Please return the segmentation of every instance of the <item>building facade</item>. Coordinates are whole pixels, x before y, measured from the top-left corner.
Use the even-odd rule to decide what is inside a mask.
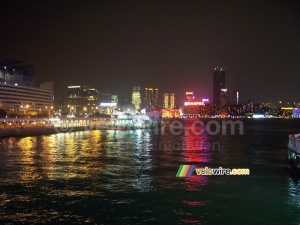
[[[21,62],[16,60],[12,60],[0,59],[0,108],[6,111],[8,116],[12,115],[17,116],[36,116],[45,117],[51,115],[53,111],[53,82],[49,82],[41,85],[42,88],[38,88],[37,78],[35,72],[34,67],[27,63]]]
[[[132,92],[132,104],[134,105],[136,110],[140,110],[141,108],[141,87],[139,86],[134,86]]]
[[[220,67],[215,67],[213,73],[213,103],[216,105],[220,105],[221,103],[221,89],[225,89],[225,68]]]
[[[95,113],[99,111],[99,102],[101,102],[102,95],[99,93],[97,89],[89,85],[86,85],[82,87],[77,85],[78,86],[68,86],[68,92],[67,101],[68,113],[71,114],[75,115],[75,114],[79,115],[84,114],[91,114]],[[111,94],[109,97],[111,98]]]
[[[159,91],[158,93],[158,88],[145,88],[144,101],[144,108],[148,108],[157,109],[158,107],[158,97],[159,95],[158,96]]]
[[[184,117],[200,117],[205,108],[205,105],[203,101],[198,101],[200,100],[195,99],[193,92],[189,92],[191,91],[187,92],[186,93],[186,100],[184,103],[183,111],[182,113]]]
[[[76,114],[84,112],[83,111],[84,100],[82,88],[81,86],[68,86],[67,101],[68,113],[72,114]]]
[[[163,108],[166,109],[174,109],[175,107],[175,93],[164,93],[163,98]]]

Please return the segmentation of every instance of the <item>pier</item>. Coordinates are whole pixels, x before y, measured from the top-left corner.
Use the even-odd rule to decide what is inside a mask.
[[[160,123],[159,116],[156,118],[151,118],[146,115],[128,115],[124,114],[117,117],[105,118],[100,117],[86,118],[10,118],[0,119],[0,137],[19,136],[29,136],[51,134],[65,132],[96,130],[120,130],[143,129],[152,128]]]

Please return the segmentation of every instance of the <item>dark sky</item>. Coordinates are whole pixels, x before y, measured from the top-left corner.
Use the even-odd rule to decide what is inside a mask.
[[[212,73],[214,66],[226,66],[226,86],[232,93],[235,88],[241,90],[243,99],[253,98],[254,102],[265,101],[300,101],[300,1],[276,0],[246,1],[211,0],[181,1],[154,1],[91,1],[87,0],[77,1],[21,1],[1,1],[0,16],[0,51],[3,57],[17,59],[31,63],[35,68],[40,82],[54,80],[56,96],[62,94],[68,85],[78,85],[90,84],[96,86],[100,91],[114,93],[129,97],[133,85],[139,84],[145,87],[158,87],[161,92],[175,92],[180,101],[186,90],[193,90],[197,97],[212,97]]]

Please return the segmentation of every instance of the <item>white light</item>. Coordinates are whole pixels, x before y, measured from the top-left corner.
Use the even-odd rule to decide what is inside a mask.
[[[68,88],[80,88],[80,86],[68,86]]]
[[[255,114],[257,115],[253,115],[253,118],[264,118],[264,115],[260,114]]]
[[[105,107],[113,107],[117,106],[117,103],[100,103],[100,106]]]

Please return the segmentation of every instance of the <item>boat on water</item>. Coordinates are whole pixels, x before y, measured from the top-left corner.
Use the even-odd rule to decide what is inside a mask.
[[[289,164],[292,168],[294,170],[300,171],[300,133],[298,134],[291,134],[289,135],[288,146],[288,153],[286,157],[286,159]]]

